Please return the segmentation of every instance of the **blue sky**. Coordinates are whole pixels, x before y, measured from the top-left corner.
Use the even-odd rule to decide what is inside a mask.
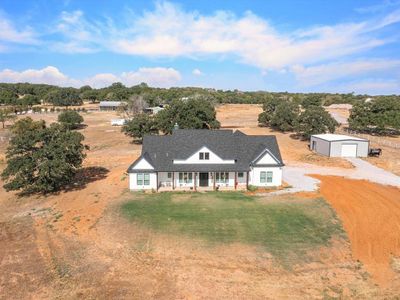
[[[94,87],[104,87],[118,80],[128,86],[144,81],[153,86],[165,87],[176,86],[196,86],[229,89],[304,92],[348,92],[378,94],[400,94],[400,0],[374,1],[362,0],[323,1],[306,0],[254,1],[134,1],[2,0],[0,4],[0,82],[26,82],[55,84],[65,86],[78,86],[89,84]]]

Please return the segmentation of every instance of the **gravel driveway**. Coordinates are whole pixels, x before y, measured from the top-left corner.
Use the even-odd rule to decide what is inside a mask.
[[[316,166],[317,165],[305,164],[288,165],[284,167],[283,174],[283,180],[293,187],[291,188],[275,192],[276,194],[297,192],[304,191],[313,191],[318,189],[319,180],[306,175],[311,174],[330,175],[347,177],[353,179],[363,179],[378,183],[380,184],[389,185],[400,187],[400,177],[373,165],[359,158],[346,158],[356,167],[353,169],[333,168]]]

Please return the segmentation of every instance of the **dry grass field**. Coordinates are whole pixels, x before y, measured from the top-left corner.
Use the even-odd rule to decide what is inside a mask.
[[[81,130],[90,148],[81,176],[84,184],[75,190],[45,197],[39,196],[21,198],[0,188],[0,299],[233,299],[347,299],[396,298],[400,289],[400,237],[397,233],[400,226],[400,190],[360,181],[322,176],[320,193],[255,197],[255,204],[243,204],[254,212],[253,206],[264,206],[267,215],[270,207],[298,207],[304,212],[299,219],[311,229],[327,227],[313,218],[318,215],[326,216],[326,221],[340,220],[346,233],[341,235],[332,231],[318,243],[310,243],[308,232],[304,232],[304,244],[295,245],[302,248],[302,255],[287,255],[285,263],[278,259],[267,239],[262,239],[266,246],[230,231],[221,222],[222,230],[217,234],[230,237],[227,242],[209,239],[210,232],[202,227],[192,227],[192,231],[178,227],[180,220],[174,220],[175,227],[167,227],[169,218],[152,220],[154,211],[148,208],[146,202],[134,202],[133,213],[140,208],[142,214],[127,217],[121,207],[131,201],[143,201],[144,195],[129,192],[125,172],[130,163],[140,155],[140,146],[133,144],[120,132],[120,128],[110,126],[110,119],[117,116],[110,112],[93,112],[83,114],[87,127]],[[347,161],[340,159],[333,160],[312,154],[307,148],[307,143],[294,139],[289,135],[257,127],[257,116],[261,109],[258,105],[225,105],[217,108],[217,115],[223,127],[239,129],[249,134],[276,134],[285,161],[293,164],[305,162],[318,165],[352,168]],[[172,199],[166,210],[184,208],[192,196],[183,194]],[[56,114],[33,115],[49,122],[56,120]],[[245,220],[243,224],[264,224],[258,214],[256,219]],[[0,158],[4,158],[5,142],[0,144]],[[391,158],[400,161],[399,152],[392,152]],[[234,219],[226,219],[227,224],[238,226]],[[279,218],[272,218],[281,226],[287,224]],[[215,200],[206,199],[201,205],[208,205]],[[150,201],[162,201],[147,195]],[[235,209],[239,202],[230,204]],[[0,129],[0,136],[7,133]],[[214,209],[210,206],[200,209]],[[254,227],[242,227],[248,230]],[[4,167],[3,159],[0,169]]]

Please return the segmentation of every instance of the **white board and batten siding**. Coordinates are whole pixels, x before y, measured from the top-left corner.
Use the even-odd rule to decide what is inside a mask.
[[[133,190],[147,190],[156,189],[157,187],[157,176],[156,172],[151,172],[151,170],[155,170],[154,169],[151,164],[147,162],[146,158],[142,158],[134,167],[133,169],[147,171],[144,173],[129,173],[129,179],[130,189]],[[144,185],[144,179],[142,185],[137,185],[138,181],[137,180],[138,174],[149,174],[149,185]]]
[[[225,160],[220,157],[204,146],[202,148],[186,159],[179,160],[175,159],[173,164],[233,164],[236,162],[233,160]],[[200,160],[199,152],[200,153],[209,153],[209,159],[204,159]]]
[[[275,186],[280,186],[282,183],[282,168],[280,167],[253,167],[251,171],[249,173],[249,184],[256,186],[264,187]],[[261,182],[261,172],[272,172],[272,182]]]
[[[367,157],[369,149],[369,140],[349,136],[332,134],[321,134],[311,136],[310,143],[311,150],[323,155],[331,157]]]
[[[273,165],[278,165],[278,161],[267,151],[259,158],[249,173],[249,184],[256,186],[266,187],[271,186],[280,186],[282,183],[282,168],[278,166],[274,167]],[[269,183],[267,179],[265,182],[261,182],[261,172],[265,172],[266,175],[270,171],[272,174],[272,181]],[[261,165],[272,165],[267,167]]]
[[[257,165],[276,164],[277,164],[277,160],[272,157],[270,153],[266,152],[265,152],[263,156],[257,161]]]

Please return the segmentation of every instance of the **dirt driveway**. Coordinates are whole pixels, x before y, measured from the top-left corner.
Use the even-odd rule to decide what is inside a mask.
[[[355,258],[361,261],[369,272],[377,282],[384,286],[393,281],[396,276],[396,272],[400,272],[399,264],[400,252],[400,188],[385,186],[362,180],[351,180],[340,177],[330,176],[312,175],[316,178],[321,181],[320,191],[323,196],[334,208],[338,214],[350,239],[352,252]],[[398,274],[396,284],[399,285]]]
[[[346,158],[356,168],[350,169],[336,168],[317,166],[309,164],[300,163],[292,164],[285,166],[283,172],[283,180],[292,187],[289,189],[282,190],[275,193],[279,194],[293,192],[307,192],[314,191],[318,189],[319,180],[309,176],[310,174],[329,175],[342,176],[353,179],[363,179],[380,184],[400,187],[400,177],[392,173],[377,167],[364,160],[357,158]]]

